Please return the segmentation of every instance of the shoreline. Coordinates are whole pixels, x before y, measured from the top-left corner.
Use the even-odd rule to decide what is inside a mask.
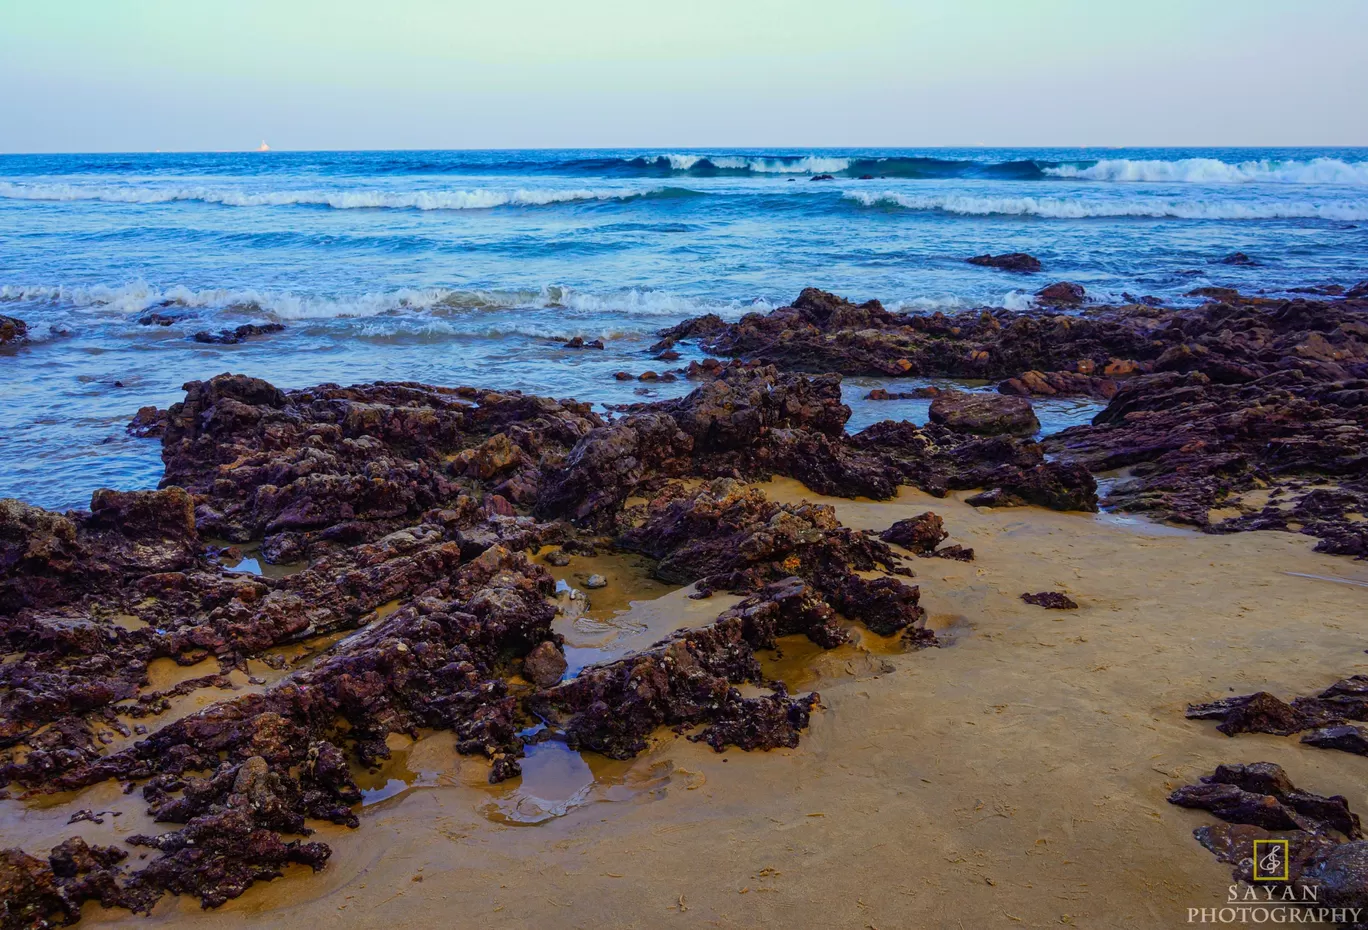
[[[1316,790],[1358,797],[1357,759],[1271,737],[1227,738],[1180,713],[1185,702],[1235,689],[1289,691],[1368,667],[1349,621],[1361,604],[1357,591],[1284,574],[1293,569],[1344,575],[1346,561],[1309,552],[1309,543],[1289,534],[1140,536],[1091,518],[1042,510],[982,511],[905,489],[892,504],[825,499],[849,526],[874,528],[934,506],[945,516],[954,540],[976,546],[978,563],[938,563],[918,578],[933,629],[958,631],[953,645],[930,653],[885,658],[897,671],[820,682],[824,705],[799,750],[720,755],[668,735],[635,766],[668,764],[701,780],[697,788],[673,774],[660,801],[596,805],[534,828],[493,826],[473,809],[468,788],[419,789],[368,814],[364,832],[337,838],[339,860],[318,876],[294,873],[209,913],[188,900],[163,902],[151,921],[158,926],[227,926],[252,916],[288,928],[323,919],[348,927],[386,918],[422,925],[459,912],[458,925],[511,926],[575,914],[584,925],[645,926],[686,915],[740,927],[782,919],[796,927],[914,925],[959,920],[979,926],[1054,925],[1066,914],[1082,925],[1178,925],[1189,907],[1223,902],[1229,873],[1190,838],[1204,816],[1163,803],[1170,789],[1231,758],[1275,760]],[[1061,582],[1084,606],[1063,620],[1018,601],[1015,589]],[[1194,609],[1217,624],[1208,638],[1184,644]],[[138,926],[138,919],[86,910],[83,925]],[[1168,590],[1199,593],[1178,605],[1155,593],[1158,578]],[[814,499],[807,491],[781,481],[786,497]],[[1241,658],[1226,674],[1210,673],[1233,654]],[[1286,623],[1289,606],[1306,621]]]
[[[597,914],[630,864],[657,890],[665,877],[693,879],[669,907],[728,920],[778,919],[786,870],[834,892],[833,862],[893,878],[861,830],[882,836],[925,885],[872,887],[855,900],[859,919],[1067,922],[1121,902],[1125,921],[1159,916],[1155,903],[1093,872],[1101,857],[1172,905],[1199,888],[1188,875],[1229,875],[1189,834],[1210,817],[1163,804],[1169,793],[1230,758],[1277,759],[1305,790],[1350,795],[1351,754],[1306,749],[1281,736],[1244,736],[1233,745],[1182,707],[1251,691],[1301,695],[1364,669],[1351,627],[1368,575],[1345,557],[1366,551],[1368,300],[1271,300],[1223,293],[1199,308],[1104,307],[1080,314],[905,316],[809,290],[791,305],[729,323],[704,317],[675,326],[653,353],[686,338],[733,358],[681,370],[697,387],[684,398],[616,406],[608,419],[579,401],[404,381],[287,391],[242,375],[191,383],[170,411],[140,411],[135,426],[163,439],[164,491],[97,492],[89,510],[57,514],[5,500],[0,517],[0,603],[6,647],[2,769],[13,794],[77,790],[100,808],[66,826],[11,796],[1,801],[15,832],[134,841],[162,857],[74,846],[75,868],[9,853],[6,869],[25,906],[121,924],[90,898],[178,921],[198,895],[223,920],[263,907],[286,922],[371,904],[431,921],[441,895],[405,893],[394,862],[366,857],[387,829],[431,872],[407,874],[410,889],[440,875],[444,894],[475,894],[493,872],[443,866],[452,837],[499,862],[498,842],[557,871],[562,843],[607,870],[556,892]],[[998,393],[925,388],[929,423],[882,421],[852,432],[840,376],[793,371],[1001,379]],[[1038,395],[1105,398],[1095,422],[1036,441]],[[1123,508],[1191,525],[1191,533],[1098,515],[1098,478]],[[952,878],[1004,890],[962,895],[953,914],[917,897]],[[760,848],[778,860],[724,893],[709,867],[737,879]],[[1346,850],[1315,821],[1297,820],[1292,840]],[[545,920],[555,912],[521,899],[489,913]],[[1339,717],[1292,725],[1245,720],[1242,729],[1293,734]],[[786,919],[826,926],[845,918],[830,908]],[[795,835],[780,854],[760,815]],[[591,842],[631,846],[635,859],[586,850]],[[110,792],[121,781],[146,800],[122,803]],[[635,888],[624,898],[638,915],[654,909]],[[529,874],[499,876],[530,895]],[[265,574],[227,570],[250,557]],[[1069,888],[1042,899],[1036,880]],[[361,895],[373,876],[396,887]],[[886,834],[890,810],[907,831]]]

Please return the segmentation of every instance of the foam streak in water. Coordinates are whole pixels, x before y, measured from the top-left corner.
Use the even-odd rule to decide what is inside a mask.
[[[969,195],[912,195],[896,192],[872,193],[846,192],[845,198],[869,207],[899,208],[914,211],[933,211],[970,216],[1023,215],[1068,219],[1123,217],[1216,220],[1318,219],[1344,221],[1368,220],[1368,199],[1315,202],[1301,201],[1287,202],[1198,200],[1190,201],[1141,199],[1105,201],[1049,197],[988,197]]]

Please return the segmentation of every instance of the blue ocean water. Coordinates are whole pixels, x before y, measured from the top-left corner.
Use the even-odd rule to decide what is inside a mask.
[[[1368,149],[968,149],[388,152],[0,156],[0,312],[29,322],[34,341],[0,358],[0,492],[54,508],[85,505],[94,487],[153,487],[162,472],[156,442],[126,438],[122,427],[139,406],[177,401],[182,383],[228,370],[263,376],[284,387],[388,379],[477,384],[613,403],[683,393],[691,386],[614,381],[612,371],[660,368],[645,352],[655,330],[707,310],[731,317],[780,305],[809,285],[912,310],[1028,305],[1030,292],[1053,280],[1076,280],[1103,301],[1128,293],[1177,300],[1196,286],[1225,285],[1277,293],[1312,283],[1350,283],[1368,277]],[[1046,273],[1027,278],[964,264],[969,255],[1027,250],[1045,262]],[[193,342],[192,333],[268,321],[286,325],[283,332],[228,347]],[[886,416],[918,416],[914,407],[856,405],[854,428]],[[1044,411],[1047,429],[1084,419],[1089,405],[1065,404]],[[572,334],[606,339],[604,352],[563,351],[558,344]],[[138,323],[150,309],[176,319],[169,327]],[[1235,250],[1253,257],[1252,267],[1215,263]],[[848,392],[853,399],[877,382],[860,382]]]

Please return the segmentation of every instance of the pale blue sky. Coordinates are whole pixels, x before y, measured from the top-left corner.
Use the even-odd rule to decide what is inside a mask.
[[[0,152],[248,149],[264,138],[280,149],[550,147],[944,145],[1368,145],[1368,0],[787,0],[23,0],[0,0]]]

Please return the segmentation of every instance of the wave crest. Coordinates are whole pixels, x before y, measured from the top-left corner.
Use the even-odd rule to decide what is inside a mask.
[[[585,201],[627,201],[641,198],[691,196],[697,193],[678,188],[626,189],[543,189],[435,191],[296,191],[250,192],[213,188],[95,187],[66,184],[40,184],[28,185],[0,182],[0,198],[52,202],[95,201],[111,203],[154,204],[189,201],[236,207],[319,206],[335,209],[468,210],[489,209],[502,206],[536,206]]]
[[[1260,160],[1232,163],[1210,158],[1192,158],[1169,161],[1157,160],[1105,159],[1089,164],[1063,164],[1041,169],[1045,175],[1057,178],[1117,182],[1222,183],[1274,183],[1297,184],[1368,185],[1368,162],[1348,162],[1338,159],[1322,157],[1306,161],[1288,161]]]

